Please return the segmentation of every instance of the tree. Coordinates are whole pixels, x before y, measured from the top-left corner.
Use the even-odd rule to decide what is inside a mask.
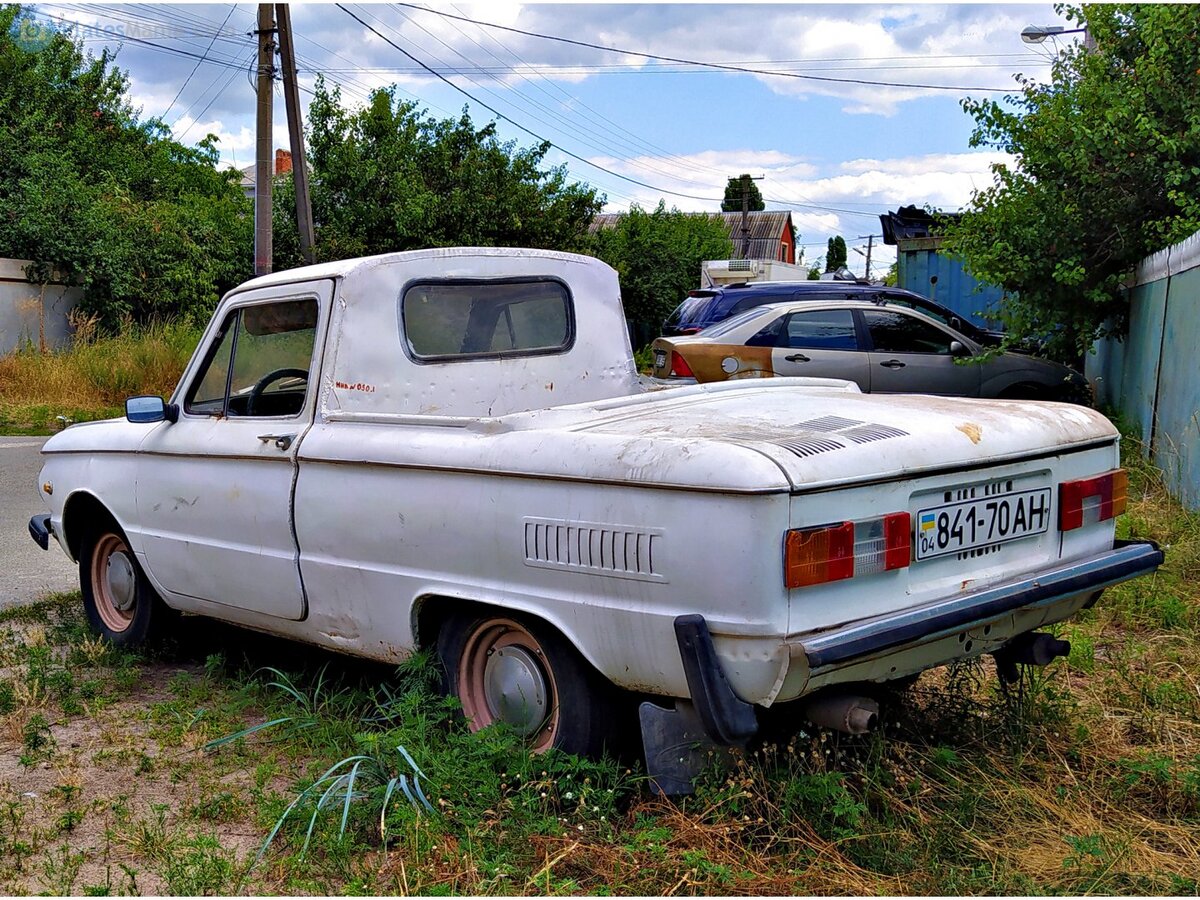
[[[465,110],[458,119],[434,120],[411,102],[396,102],[394,88],[375,90],[365,107],[351,110],[340,106],[340,92],[319,79],[309,112],[311,187],[317,259],[325,260],[438,246],[520,246],[566,250],[579,250],[585,242],[588,224],[603,202],[594,189],[568,181],[565,167],[543,167],[549,143],[518,149],[514,142],[501,142],[494,122],[477,129]],[[276,268],[301,264],[289,178],[283,179],[275,208]]]
[[[720,217],[711,215],[683,213],[660,202],[654,211],[648,213],[635,205],[614,226],[597,232],[592,239],[590,251],[616,269],[619,274],[626,319],[653,328],[656,337],[661,323],[699,281],[701,262],[707,259],[726,259],[732,254],[732,244]]]
[[[721,207],[722,212],[742,212],[742,198],[744,190],[748,195],[748,209],[754,211],[761,211],[765,209],[765,202],[760,190],[748,173],[728,179]]]
[[[99,316],[105,327],[116,328],[122,321],[181,315],[208,316],[220,295],[253,272],[250,209],[233,172],[219,172],[213,137],[192,150],[170,139],[161,120],[139,121],[127,98],[127,76],[112,66],[110,54],[84,55],[80,45],[12,5],[0,9],[0,255],[34,260],[27,276],[45,284],[55,274],[83,287],[82,310]]]
[[[847,248],[844,239],[839,235],[827,239],[827,247],[826,260],[824,272],[832,272],[846,266],[847,258]]]
[[[1019,94],[1004,101],[964,101],[964,107],[976,120],[971,146],[996,148],[1014,155],[1013,163],[993,165],[993,185],[977,193],[959,221],[946,225],[947,248],[960,255],[975,278],[1003,286],[1011,295],[1000,311],[1012,338],[1050,335],[1052,349],[1062,358],[1077,358],[1098,335],[1123,328],[1127,310],[1122,281],[1141,258],[1195,232],[1200,225],[1200,97],[1196,86],[1200,63],[1200,6],[1148,5],[1098,5],[1065,9],[1071,21],[1087,27],[1095,40],[1096,49],[1075,48],[1057,56],[1047,85],[1023,77]]]

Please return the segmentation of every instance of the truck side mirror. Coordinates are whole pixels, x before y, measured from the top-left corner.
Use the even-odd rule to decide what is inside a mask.
[[[140,395],[126,399],[125,405],[125,416],[131,423],[153,423],[163,421],[175,422],[178,418],[178,406],[166,403],[161,397],[150,395]]]

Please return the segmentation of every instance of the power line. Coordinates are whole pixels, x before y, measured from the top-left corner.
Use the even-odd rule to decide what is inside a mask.
[[[186,135],[202,120],[205,113],[230,86],[234,81],[241,70],[240,66],[239,68],[231,72],[225,82],[204,107],[193,119],[191,124],[176,139],[181,142]],[[172,128],[186,117],[195,103],[194,103],[172,124]],[[246,65],[252,69],[254,62],[254,53]]]
[[[591,161],[562,147],[515,121],[495,108],[479,99],[426,64],[366,22],[341,3],[334,3],[337,7],[388,44],[422,67],[426,71],[468,98],[472,101],[523,132],[555,149],[569,157],[614,177],[641,187],[675,196],[707,202],[720,202],[716,198],[687,194],[657,187],[621,174]]]
[[[216,59],[182,49],[155,43],[149,40],[126,35],[114,35],[104,39],[115,43],[133,42],[161,52],[165,52],[201,60],[207,59],[208,62],[226,67],[240,68],[240,64],[228,59]],[[60,16],[56,16],[43,12],[37,14],[52,20],[65,23],[69,25],[78,25],[78,23]]]
[[[621,146],[613,138],[586,125],[581,125],[571,121],[561,114],[514,87],[512,93],[528,105],[540,110],[561,124],[557,125],[532,110],[524,110],[536,121],[552,129],[567,129],[581,132],[573,135],[579,143],[603,153],[611,153],[619,156],[626,152],[626,146]],[[459,75],[498,101],[501,99],[497,94],[457,68],[434,55],[433,59],[448,69],[451,74]],[[673,173],[648,163],[630,159],[630,164],[662,176],[671,177]],[[461,58],[468,59],[465,55],[430,32],[417,22],[408,18],[412,24]],[[400,37],[400,31],[374,17],[381,25]],[[594,136],[591,141],[584,138],[582,132]]]
[[[200,67],[206,60],[208,55],[224,27],[237,9],[236,4],[231,4],[229,12],[213,37],[205,51],[202,59],[197,61],[195,65],[164,112],[158,117],[163,120],[178,100]]]
[[[664,194],[709,203],[721,203],[721,198],[703,196],[676,191],[653,185],[622,174],[585,158],[545,138],[478,98],[431,67],[383,34],[341,3],[334,3],[337,7],[386,43],[420,66],[430,74],[494,115],[537,140],[590,167],[631,184]],[[817,209],[823,211],[862,216],[870,214],[811,203],[792,205]]]
[[[426,11],[447,18],[527,36],[608,52],[634,56],[650,60],[736,72],[824,82],[925,90],[972,91],[1012,93],[1016,87],[1002,88],[971,87],[912,83],[904,83],[831,77],[772,70],[670,57],[611,47],[554,35],[548,35],[482,21],[408,3],[399,3],[395,5]]]

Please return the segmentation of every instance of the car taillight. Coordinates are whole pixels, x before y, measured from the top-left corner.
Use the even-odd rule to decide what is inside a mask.
[[[690,335],[699,333],[703,328],[692,326],[684,327],[679,329],[680,334],[685,335]]]
[[[833,524],[816,528],[791,530],[787,532],[785,544],[785,582],[788,589],[819,584],[907,567],[911,559],[911,518],[909,512],[898,512],[875,519]]]
[[[1125,470],[1117,469],[1098,476],[1059,483],[1059,531],[1066,531],[1112,519],[1124,512],[1126,508],[1128,485],[1128,476]]]
[[[677,351],[672,351],[671,356],[670,375],[680,377],[695,377],[690,367],[681,355]]]

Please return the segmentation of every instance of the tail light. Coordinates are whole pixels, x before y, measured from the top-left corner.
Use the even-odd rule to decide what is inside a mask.
[[[789,589],[819,584],[907,567],[911,559],[911,518],[909,512],[899,512],[870,520],[850,521],[809,529],[798,529],[787,532],[785,544],[785,583]]]
[[[673,350],[671,353],[670,370],[670,375],[680,377],[695,377],[690,367],[682,356],[678,352]]]
[[[696,326],[690,326],[679,329],[680,334],[685,335],[690,335],[699,333],[703,328]]]
[[[1095,477],[1064,482],[1059,485],[1059,531],[1067,531],[1115,518],[1126,510],[1128,486],[1128,476],[1125,470],[1117,469]]]

